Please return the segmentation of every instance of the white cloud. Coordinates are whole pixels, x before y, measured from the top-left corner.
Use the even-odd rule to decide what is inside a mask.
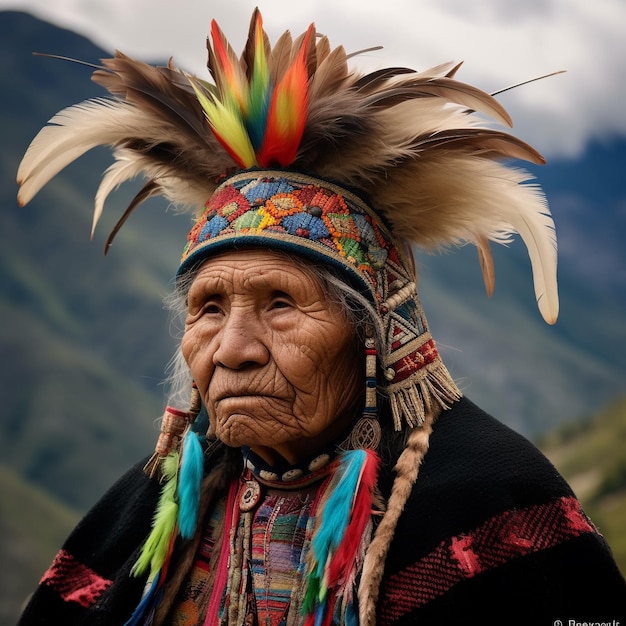
[[[367,55],[359,62],[373,66],[402,64],[419,69],[447,60],[465,60],[459,77],[490,91],[555,70],[566,69],[568,73],[508,92],[499,97],[516,121],[515,132],[547,155],[575,155],[591,139],[626,133],[626,116],[622,110],[626,95],[626,58],[623,41],[626,29],[626,3],[622,0],[527,0],[518,3],[507,0],[484,0],[475,3],[464,0],[317,0],[305,3],[288,0],[233,0],[212,4],[204,0],[107,0],[0,0],[0,9],[28,10],[57,24],[77,30],[108,50],[118,49],[146,60],[162,60],[172,55],[178,65],[204,75],[206,58],[205,39],[214,16],[237,50],[243,45],[252,8],[259,3],[271,39],[287,28],[298,34],[312,21],[336,44],[343,43],[350,51],[381,44],[385,50]]]

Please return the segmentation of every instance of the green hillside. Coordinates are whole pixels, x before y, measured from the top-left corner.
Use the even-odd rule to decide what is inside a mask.
[[[626,397],[607,407],[588,419],[563,426],[540,439],[537,444],[570,483],[590,517],[611,546],[622,572],[626,574]]]
[[[15,178],[19,161],[31,138],[53,113],[66,106],[99,93],[89,79],[90,70],[77,64],[31,56],[32,50],[44,50],[93,61],[106,54],[84,39],[19,13],[1,13],[0,45],[7,46],[0,70],[0,81],[7,86],[0,110],[4,142],[0,155],[0,276],[0,400],[3,410],[0,422],[0,452],[4,464],[76,509],[85,510],[131,463],[152,451],[157,434],[156,421],[163,409],[165,369],[176,344],[162,300],[171,288],[171,280],[188,227],[189,217],[166,215],[166,204],[154,202],[129,220],[106,259],[102,253],[105,236],[134,192],[124,190],[107,205],[103,222],[92,242],[89,237],[94,194],[102,172],[111,161],[107,150],[94,151],[56,179],[26,208],[17,207]]]
[[[61,544],[78,519],[78,515],[42,490],[30,485],[14,472],[4,466],[0,467],[0,552],[3,556],[0,571],[0,625],[9,626],[16,622],[22,604],[33,590]]]

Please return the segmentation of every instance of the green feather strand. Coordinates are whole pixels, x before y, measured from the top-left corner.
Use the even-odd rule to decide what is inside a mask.
[[[151,532],[142,548],[140,555],[132,570],[132,575],[139,577],[150,569],[149,580],[153,580],[162,567],[166,559],[172,537],[176,529],[178,510],[178,504],[176,500],[177,482],[177,475],[179,459],[179,452],[171,452],[162,462],[162,472],[164,483],[154,518]]]

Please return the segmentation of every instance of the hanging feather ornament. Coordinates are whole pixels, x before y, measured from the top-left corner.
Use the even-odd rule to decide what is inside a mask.
[[[155,608],[158,603],[166,576],[168,562],[172,553],[177,534],[178,505],[176,495],[179,457],[178,452],[172,452],[163,460],[162,467],[163,486],[153,521],[152,529],[141,550],[138,558],[131,571],[131,575],[138,577],[148,574],[145,594],[129,619],[123,626],[138,626],[145,623],[146,616]]]
[[[182,539],[190,539],[194,536],[197,524],[200,499],[200,487],[203,475],[204,461],[202,446],[196,433],[189,428],[183,440],[177,488],[177,493],[179,505],[178,518],[178,525]]]
[[[183,419],[188,424],[181,441],[170,441],[171,433],[167,432],[161,434],[155,455],[151,461],[152,472],[156,471],[157,463],[163,485],[153,522],[151,531],[142,547],[138,558],[131,571],[132,575],[138,577],[148,574],[145,594],[125,626],[138,626],[159,602],[162,589],[167,577],[168,565],[178,536],[187,541],[194,537],[198,522],[200,502],[200,491],[203,474],[204,460],[203,450],[198,435],[192,430],[193,418],[198,415],[200,408],[199,394],[194,383],[191,410],[185,413],[168,408],[171,416]],[[168,442],[164,448],[164,438]]]
[[[370,524],[374,489],[377,478],[379,459],[373,450],[351,450],[341,455],[338,469],[327,489],[327,496],[320,506],[317,525],[312,541],[308,562],[307,586],[302,608],[306,615],[304,626],[319,626],[331,624],[336,607],[342,615],[353,610],[353,589],[371,533],[366,530]]]
[[[141,576],[148,572],[148,581],[153,581],[157,575],[165,566],[176,535],[175,531],[177,527],[179,507],[176,496],[179,458],[178,452],[171,452],[163,462],[163,486],[153,522],[152,530],[143,546],[139,557],[132,570],[132,575]]]

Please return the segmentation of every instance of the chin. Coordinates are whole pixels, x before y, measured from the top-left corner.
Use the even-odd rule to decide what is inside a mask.
[[[270,448],[281,443],[283,443],[276,440],[268,441],[268,434],[272,432],[277,432],[275,428],[270,427],[259,432],[259,425],[265,421],[257,416],[246,413],[235,413],[220,419],[218,415],[215,431],[217,437],[228,446],[235,447],[246,446],[252,448]]]

